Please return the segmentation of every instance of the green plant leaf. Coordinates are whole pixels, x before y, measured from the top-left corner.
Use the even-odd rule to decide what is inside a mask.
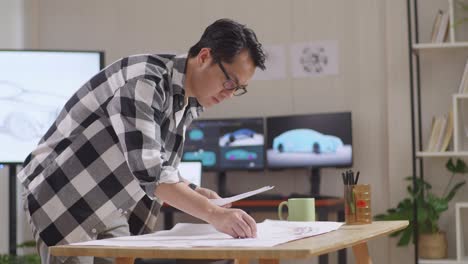
[[[463,160],[459,159],[456,160],[456,164],[454,164],[452,158],[450,158],[446,164],[446,168],[451,172],[454,173],[458,173],[462,174],[468,172],[467,170],[467,166],[465,162]]]
[[[403,232],[404,232],[404,229],[400,230],[390,234],[389,236],[391,237],[395,237],[399,235]]]
[[[36,241],[32,240],[28,241],[26,241],[22,243],[17,245],[17,248],[21,248],[34,247],[36,246]]]
[[[413,230],[405,227],[404,232],[402,232],[402,235],[397,245],[398,246],[407,246],[409,244],[411,237],[413,233]]]
[[[462,181],[462,182],[457,183],[450,191],[446,197],[444,198],[447,202],[451,201],[458,190],[459,189],[465,185],[466,181]]]

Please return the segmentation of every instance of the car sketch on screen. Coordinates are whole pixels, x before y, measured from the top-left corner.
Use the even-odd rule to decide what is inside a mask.
[[[67,99],[54,94],[30,90],[28,90],[15,83],[3,80],[0,80],[0,104],[2,107],[0,114],[0,133],[4,133],[21,140],[25,140],[38,139],[43,136],[60,112],[61,108],[57,103],[63,102]]]
[[[343,143],[341,139],[335,136],[325,135],[316,131],[312,129],[294,129],[285,132],[273,139],[273,148],[279,152],[293,152],[316,153],[316,154],[323,153],[335,153],[339,147],[343,147]]]
[[[219,140],[219,146],[223,147],[232,146],[246,146],[259,145],[263,145],[264,143],[263,135],[261,134],[256,133],[251,129],[246,128],[242,128],[229,133],[224,134]]]
[[[225,158],[228,160],[253,160],[257,159],[257,153],[248,151],[243,149],[235,149],[229,151],[225,154]]]
[[[215,152],[210,151],[198,150],[199,151],[185,152],[183,155],[183,160],[186,161],[201,161],[203,165],[208,167],[210,166],[214,166],[216,163],[216,157]]]
[[[193,141],[198,141],[203,140],[204,136],[204,134],[202,130],[200,129],[194,129],[190,130],[188,134],[189,134],[189,139]]]

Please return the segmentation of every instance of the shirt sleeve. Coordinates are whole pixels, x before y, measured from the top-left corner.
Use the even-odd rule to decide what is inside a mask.
[[[165,95],[161,87],[157,85],[153,81],[145,79],[136,79],[130,81],[115,92],[113,97],[108,101],[107,109],[112,126],[115,131],[129,168],[148,196],[154,199],[156,198],[154,194],[157,186],[162,183],[176,183],[180,181],[177,168],[168,165],[169,155],[162,149],[161,126],[163,114]]]

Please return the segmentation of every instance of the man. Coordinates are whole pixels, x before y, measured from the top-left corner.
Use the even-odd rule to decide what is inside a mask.
[[[265,57],[261,46],[252,30],[232,20],[222,19],[207,27],[200,40],[189,51],[188,56],[156,55],[141,55],[124,58],[112,64],[92,78],[70,98],[54,123],[25,161],[24,168],[18,176],[26,189],[25,205],[43,263],[52,263],[60,261],[87,263],[94,260],[89,257],[55,257],[50,255],[47,247],[88,240],[153,232],[161,204],[165,202],[211,224],[218,230],[237,238],[256,237],[256,222],[242,210],[218,207],[210,203],[208,198],[220,198],[214,191],[190,185],[179,174],[177,169],[183,150],[185,130],[204,108],[208,108],[236,95],[244,95],[248,83],[258,66],[263,70]],[[95,263],[107,260],[95,258]]]

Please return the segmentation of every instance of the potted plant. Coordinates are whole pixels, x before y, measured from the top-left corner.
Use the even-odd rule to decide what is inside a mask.
[[[404,199],[394,208],[388,209],[385,214],[380,214],[375,216],[375,220],[409,220],[409,226],[405,229],[393,233],[389,236],[395,237],[399,237],[398,246],[405,246],[410,243],[415,225],[413,210],[416,202],[417,208],[417,222],[419,237],[418,244],[419,254],[421,258],[447,258],[447,244],[445,232],[441,231],[438,225],[439,219],[442,213],[448,209],[448,205],[460,188],[464,186],[466,182],[463,180],[453,185],[456,174],[464,174],[468,171],[467,166],[464,161],[457,159],[455,164],[450,158],[446,165],[446,167],[452,174],[442,195],[438,196],[431,191],[432,185],[420,178],[416,178],[414,190],[412,182],[413,177],[404,178],[409,182],[407,189],[410,197]]]

